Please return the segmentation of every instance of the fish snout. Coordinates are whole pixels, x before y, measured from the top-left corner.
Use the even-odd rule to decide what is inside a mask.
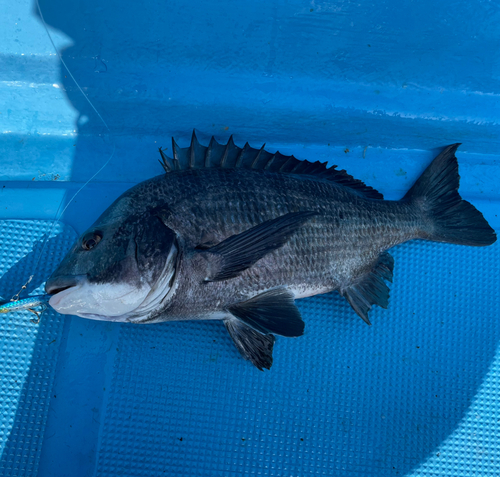
[[[62,276],[50,277],[45,286],[45,290],[47,294],[54,295],[65,290],[76,286],[83,281],[84,278],[86,278],[86,275],[77,275],[75,276]]]

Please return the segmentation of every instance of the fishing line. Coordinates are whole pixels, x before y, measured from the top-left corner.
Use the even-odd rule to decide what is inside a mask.
[[[32,280],[42,257],[48,241],[56,224],[60,219],[70,205],[81,191],[107,166],[115,154],[116,146],[113,140],[113,149],[109,157],[99,170],[92,175],[73,195],[61,212],[60,211],[64,201],[64,196],[62,198],[54,218],[50,226],[48,233],[45,233],[45,238],[40,252],[30,275],[27,281],[21,288],[18,293],[11,298],[11,301],[15,301],[19,300],[21,294]],[[54,42],[43,16],[38,0],[36,0],[37,9],[46,32],[51,43],[60,61],[77,87],[105,127],[111,137],[111,131],[108,125],[97,109],[85,93],[71,72],[61,55]]]

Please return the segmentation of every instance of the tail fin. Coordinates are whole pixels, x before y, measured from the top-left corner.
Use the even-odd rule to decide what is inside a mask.
[[[454,144],[445,148],[434,160],[408,192],[403,199],[414,203],[419,206],[430,221],[427,239],[435,241],[474,246],[485,246],[493,244],[496,240],[496,235],[483,216],[474,206],[461,198],[458,192],[459,182],[458,165],[455,153],[460,144]]]

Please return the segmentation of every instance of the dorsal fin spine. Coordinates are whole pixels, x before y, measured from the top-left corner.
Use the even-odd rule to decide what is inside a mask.
[[[233,147],[234,145],[233,139],[233,135],[231,135],[226,145],[223,155],[221,159],[220,166],[222,168],[224,168],[226,159],[227,159],[229,149]]]
[[[162,159],[161,161],[159,160],[160,163],[168,174],[172,169],[172,167],[167,156],[166,156],[161,147],[159,147],[159,151]]]
[[[245,153],[249,147],[249,143],[247,141],[244,146],[240,151],[237,157],[235,165],[236,168],[240,167]]]
[[[167,167],[159,158],[158,161],[161,165],[165,171],[166,173],[170,172],[170,169],[168,168]]]
[[[208,147],[206,151],[204,164],[206,168],[210,167],[210,161],[212,152],[214,145],[216,142],[214,136],[212,136]]]
[[[276,156],[274,153],[268,160],[264,167],[264,170],[268,170],[270,168],[276,157]]]
[[[180,170],[179,155],[179,148],[174,139],[173,137],[172,139],[173,159],[174,170]]]
[[[256,166],[261,155],[264,150],[265,146],[265,142],[258,152],[253,162],[252,161],[251,169],[254,169],[254,166]]]
[[[294,156],[290,156],[285,163],[281,166],[280,171],[286,171],[286,168],[289,164],[290,163],[294,162],[295,160]],[[278,152],[275,154],[277,155],[280,153]]]
[[[190,147],[189,156],[189,168],[191,169],[195,167],[195,161],[196,145],[199,145],[198,141],[196,137],[195,131],[193,128],[193,130]]]

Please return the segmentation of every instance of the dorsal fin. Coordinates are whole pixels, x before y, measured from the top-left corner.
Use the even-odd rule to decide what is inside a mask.
[[[212,137],[208,146],[200,145],[193,130],[191,145],[186,148],[180,148],[172,137],[172,144],[173,158],[167,157],[160,147],[161,160],[160,162],[167,173],[173,171],[194,168],[227,168],[258,169],[281,173],[307,175],[319,177],[325,180],[332,181],[355,190],[368,198],[383,199],[382,194],[359,180],[355,179],[344,170],[337,170],[335,166],[328,168],[326,164],[318,161],[313,163],[306,160],[299,160],[293,156],[287,156],[277,152],[273,154],[265,151],[263,146],[259,149],[254,149],[247,142],[242,149],[235,145],[231,135],[226,145],[220,144]]]

